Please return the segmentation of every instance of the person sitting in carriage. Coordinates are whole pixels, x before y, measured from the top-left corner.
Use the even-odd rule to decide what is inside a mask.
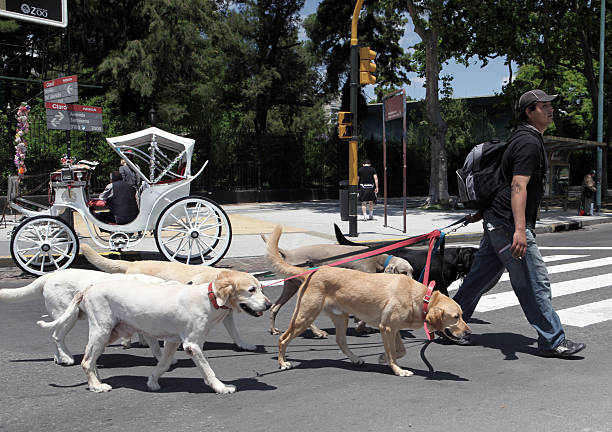
[[[139,212],[136,196],[136,188],[123,180],[121,173],[118,171],[112,171],[110,175],[111,182],[106,187],[104,191],[100,194],[99,199],[105,201],[110,210],[110,215],[106,215],[100,214],[99,217],[107,222],[119,224],[119,225],[126,224],[134,220],[137,216]]]

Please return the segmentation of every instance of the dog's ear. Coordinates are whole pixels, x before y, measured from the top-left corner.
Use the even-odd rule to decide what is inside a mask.
[[[426,323],[433,329],[442,329],[442,321],[444,314],[444,310],[441,308],[433,306],[428,312],[425,318]]]
[[[224,271],[219,274],[214,282],[215,290],[215,295],[217,303],[220,307],[228,304],[232,295],[235,290],[235,283],[233,275],[230,271]]]

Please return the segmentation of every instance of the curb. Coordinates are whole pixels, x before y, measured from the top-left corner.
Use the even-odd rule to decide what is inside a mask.
[[[542,225],[536,228],[536,234],[551,233],[566,231],[577,230],[587,226],[612,223],[612,218],[601,218],[603,219],[583,220],[572,220],[561,222],[557,222],[546,225]],[[158,252],[144,251],[106,252],[97,251],[102,255],[111,259],[121,259],[131,261],[144,259],[165,260]],[[479,241],[483,233],[467,233],[465,234],[449,234],[446,238],[448,243],[462,243]],[[0,268],[17,268],[11,256],[2,256],[0,259]],[[92,267],[82,254],[74,259],[73,267]],[[328,236],[318,234],[322,237],[328,238]],[[367,243],[368,241],[362,242]]]

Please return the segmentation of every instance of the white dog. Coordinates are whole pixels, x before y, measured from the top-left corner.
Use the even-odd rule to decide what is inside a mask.
[[[25,287],[4,289],[0,289],[0,301],[19,303],[37,299],[43,297],[48,314],[56,320],[66,309],[77,292],[97,282],[103,282],[109,285],[113,285],[119,281],[136,281],[152,283],[163,283],[164,279],[146,275],[108,274],[100,271],[80,269],[65,269],[41,276]],[[74,364],[74,360],[65,343],[64,337],[72,328],[76,322],[76,319],[70,327],[66,328],[61,338],[54,338],[55,348],[54,359],[57,364],[70,365]],[[146,341],[157,358],[161,358],[161,352],[155,339],[145,337]],[[84,319],[82,312],[80,318]]]
[[[184,284],[194,280],[198,276],[201,283],[213,281],[224,269],[201,265],[190,265],[174,262],[147,260],[136,261],[114,260],[103,257],[87,244],[81,244],[81,252],[90,263],[100,270],[110,273],[141,274],[145,274],[158,277],[167,280],[172,280],[180,282]],[[241,339],[233,319],[233,314],[230,312],[223,321],[224,326],[234,342],[240,349],[250,351],[255,351],[257,346],[246,342]]]
[[[99,283],[77,293],[62,316],[53,322],[37,322],[42,328],[51,328],[60,337],[77,319],[80,305],[86,310],[89,322],[89,339],[82,362],[88,381],[89,390],[96,392],[106,392],[112,389],[110,385],[101,383],[96,370],[96,361],[107,345],[115,339],[136,331],[165,340],[162,358],[148,379],[147,385],[150,390],[159,390],[158,378],[169,368],[174,354],[181,342],[186,353],[191,357],[203,376],[205,383],[218,393],[232,393],[236,390],[234,385],[226,385],[217,379],[201,349],[211,328],[233,311],[243,310],[254,316],[261,316],[264,311],[270,308],[271,304],[262,291],[259,281],[247,273],[225,270],[212,282],[201,284],[197,277],[193,282],[197,285],[168,285],[133,282]]]

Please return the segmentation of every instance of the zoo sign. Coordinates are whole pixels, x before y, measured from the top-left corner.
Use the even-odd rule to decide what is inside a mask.
[[[67,4],[67,0],[0,0],[0,16],[20,20],[59,27],[66,27],[68,23]]]

